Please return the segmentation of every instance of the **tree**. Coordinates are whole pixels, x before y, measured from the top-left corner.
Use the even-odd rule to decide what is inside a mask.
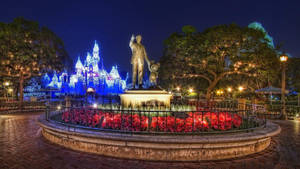
[[[51,31],[45,27],[40,27],[38,23],[21,18],[16,18],[10,23],[0,23],[0,58],[1,62],[0,67],[0,75],[17,79],[19,84],[19,98],[21,105],[23,100],[23,93],[24,85],[25,81],[29,79],[34,76],[39,76],[43,72],[49,70],[57,69],[61,69],[63,65],[63,61],[68,60],[68,55],[64,48],[62,40]]]
[[[160,81],[164,87],[169,87],[175,82],[185,86],[187,81],[194,86],[206,86],[206,98],[210,100],[213,89],[218,85],[221,80],[231,78],[251,79],[251,83],[256,84],[259,86],[273,80],[273,78],[277,76],[276,65],[279,65],[276,49],[268,45],[268,41],[262,31],[257,30],[246,27],[241,27],[232,23],[231,25],[222,25],[211,27],[200,33],[176,33],[171,35],[165,42],[165,51],[163,57],[161,58]],[[205,79],[206,83],[203,84],[203,81],[199,81],[198,79]]]
[[[298,92],[300,92],[300,70],[299,66],[300,62],[300,58],[293,57],[289,57],[287,66],[287,79],[288,83],[287,84],[289,88]]]

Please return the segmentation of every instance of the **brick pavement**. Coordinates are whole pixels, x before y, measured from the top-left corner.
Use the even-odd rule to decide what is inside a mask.
[[[52,144],[43,138],[40,133],[40,128],[37,123],[38,113],[31,113],[24,115],[0,115],[0,169],[64,169],[85,169],[104,168],[102,169],[121,168],[139,169],[148,168],[161,168],[165,169],[170,168],[197,168],[210,169],[214,168],[223,169],[227,169],[244,168],[248,169],[261,168],[269,169],[273,168],[278,169],[287,169],[300,168],[300,121],[274,121],[282,127],[282,132],[274,138],[269,148],[262,152],[244,157],[235,159],[218,161],[190,162],[165,162],[145,161],[121,159],[106,157],[97,155],[74,151]]]

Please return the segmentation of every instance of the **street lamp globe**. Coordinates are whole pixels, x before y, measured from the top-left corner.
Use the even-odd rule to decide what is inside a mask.
[[[238,89],[241,93],[244,89],[244,87],[243,86],[239,86]]]
[[[282,62],[286,62],[288,60],[288,56],[286,55],[281,55],[280,58],[281,63]]]
[[[4,83],[5,86],[9,86],[11,84],[8,82],[9,81],[5,82]]]
[[[230,87],[228,87],[227,90],[228,92],[232,92],[232,88]]]

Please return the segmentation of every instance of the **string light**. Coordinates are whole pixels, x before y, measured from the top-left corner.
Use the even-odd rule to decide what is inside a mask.
[[[244,89],[244,87],[243,86],[239,86],[238,89],[241,93]]]
[[[98,107],[97,103],[94,103],[93,106],[93,108],[97,108]]]
[[[232,92],[232,88],[230,87],[228,87],[227,90],[228,92]]]

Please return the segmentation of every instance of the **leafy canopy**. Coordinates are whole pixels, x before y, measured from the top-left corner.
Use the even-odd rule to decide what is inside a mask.
[[[1,59],[0,67],[1,75],[5,76],[14,77],[21,77],[19,76],[30,77],[36,75],[42,71],[45,71],[51,69],[61,69],[63,65],[62,66],[62,61],[69,59],[66,51],[65,51],[63,41],[58,37],[51,31],[45,27],[40,27],[37,22],[29,21],[22,18],[16,18],[10,23],[0,23],[0,61]]]
[[[241,77],[251,79],[251,84],[253,88],[258,88],[263,86],[276,77],[277,74],[276,65],[279,65],[276,50],[268,45],[269,40],[265,38],[264,32],[246,27],[241,27],[232,23],[231,25],[222,25],[211,27],[202,32],[190,33],[175,33],[165,40],[165,51],[163,56],[161,59],[160,81],[163,86],[169,88],[175,87],[177,85],[184,86],[188,85],[200,89],[206,88],[206,95],[209,99],[212,90],[220,84],[219,82],[230,77]],[[224,85],[234,85],[234,81],[229,84]],[[202,82],[204,78],[206,82]]]

